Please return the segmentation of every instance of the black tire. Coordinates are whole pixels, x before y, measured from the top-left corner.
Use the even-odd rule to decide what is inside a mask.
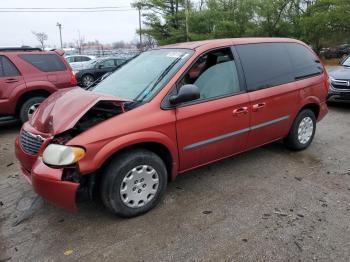
[[[284,140],[286,147],[292,150],[297,151],[303,150],[307,148],[312,142],[315,134],[316,128],[316,119],[315,115],[313,111],[309,109],[304,109],[298,114],[292,126],[288,135]],[[310,118],[312,121],[313,128],[311,136],[307,142],[303,143],[302,144],[300,140],[298,137],[298,132],[299,126],[303,119],[308,119],[306,118]]]
[[[102,172],[102,181],[100,185],[100,192],[102,201],[107,208],[113,213],[123,217],[132,217],[140,215],[147,212],[156,206],[159,202],[166,189],[168,174],[164,163],[160,157],[151,151],[143,149],[132,149],[121,153],[112,159]],[[123,180],[132,169],[141,165],[149,165],[158,173],[158,185],[157,190],[152,199],[147,203],[140,207],[129,207],[123,202],[120,190]]]
[[[90,86],[95,80],[94,76],[90,74],[86,74],[82,76],[81,79],[81,83],[82,87],[86,88]],[[90,80],[88,81],[87,79],[89,78]],[[88,82],[90,83],[87,83]]]
[[[28,99],[21,105],[18,115],[21,122],[23,123],[27,121],[28,121],[29,115],[29,110],[34,106],[42,103],[46,98],[42,96],[36,96]]]

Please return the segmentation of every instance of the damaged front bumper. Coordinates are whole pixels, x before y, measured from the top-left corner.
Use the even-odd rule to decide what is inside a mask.
[[[31,172],[22,165],[21,168],[22,174],[27,181],[32,185],[35,192],[43,198],[49,202],[59,207],[67,210],[74,213],[77,209],[76,204],[76,197],[78,189],[80,184],[78,183],[67,181],[62,181],[63,169],[57,169],[51,168],[43,163],[42,158],[38,157],[32,167]],[[27,154],[21,150],[17,138],[16,143],[16,155],[19,160],[27,159]]]
[[[59,207],[67,210],[74,213],[77,209],[76,204],[76,196],[79,185],[79,183],[77,183],[66,181],[62,181],[61,179],[63,171],[62,169],[54,169],[47,166],[39,158],[36,163],[35,163],[31,172],[29,172],[22,167],[22,174],[28,182],[32,185],[35,192],[49,202]]]

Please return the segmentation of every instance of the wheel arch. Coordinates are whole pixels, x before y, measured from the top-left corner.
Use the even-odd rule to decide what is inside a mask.
[[[127,146],[120,149],[116,152],[109,156],[106,160],[102,165],[102,167],[104,166],[116,156],[120,154],[129,150],[136,149],[145,149],[150,151],[154,153],[160,157],[164,163],[166,167],[168,174],[168,181],[172,181],[173,162],[173,158],[170,151],[165,145],[158,142],[141,142],[143,143],[138,143]]]
[[[295,117],[297,117],[297,116],[301,111],[305,109],[309,109],[314,112],[316,119],[318,119],[320,113],[321,107],[321,102],[319,98],[315,96],[308,96],[310,97],[306,97],[302,102],[299,110]]]
[[[178,169],[178,156],[176,144],[168,137],[164,134],[152,131],[145,131],[131,134],[114,139],[106,144],[96,153],[80,162],[79,167],[82,173],[90,173],[102,168],[114,157],[124,151],[136,148],[143,148],[151,151],[158,155],[164,162],[167,168],[169,181],[173,181],[177,175]]]
[[[316,103],[309,103],[305,105],[300,109],[299,113],[300,112],[305,109],[309,109],[315,114],[315,118],[318,119],[320,111],[320,105]]]
[[[15,113],[17,116],[19,113],[19,111],[24,102],[31,98],[36,96],[40,96],[47,97],[51,95],[51,92],[47,91],[49,90],[41,89],[36,89],[32,90],[25,92],[17,99]]]

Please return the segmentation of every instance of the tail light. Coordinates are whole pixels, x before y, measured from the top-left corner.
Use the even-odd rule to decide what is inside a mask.
[[[71,78],[70,82],[71,86],[76,86],[77,85],[77,81],[76,76],[73,71],[69,71],[71,72]]]

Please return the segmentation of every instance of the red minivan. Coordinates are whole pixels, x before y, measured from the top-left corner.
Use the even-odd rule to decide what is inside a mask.
[[[241,38],[191,42],[166,46],[145,52],[100,82],[95,84],[87,90],[78,89],[62,90],[55,93],[43,102],[28,122],[24,124],[16,142],[16,154],[21,164],[22,173],[38,194],[51,203],[71,211],[76,210],[76,199],[81,195],[90,195],[97,191],[106,207],[114,213],[126,217],[136,216],[149,211],[158,203],[166,188],[168,182],[174,180],[178,174],[278,140],[283,139],[287,147],[293,150],[302,150],[308,147],[312,141],[316,130],[316,122],[321,120],[327,113],[326,99],[329,86],[327,73],[314,52],[305,44],[297,40],[281,38]]]

